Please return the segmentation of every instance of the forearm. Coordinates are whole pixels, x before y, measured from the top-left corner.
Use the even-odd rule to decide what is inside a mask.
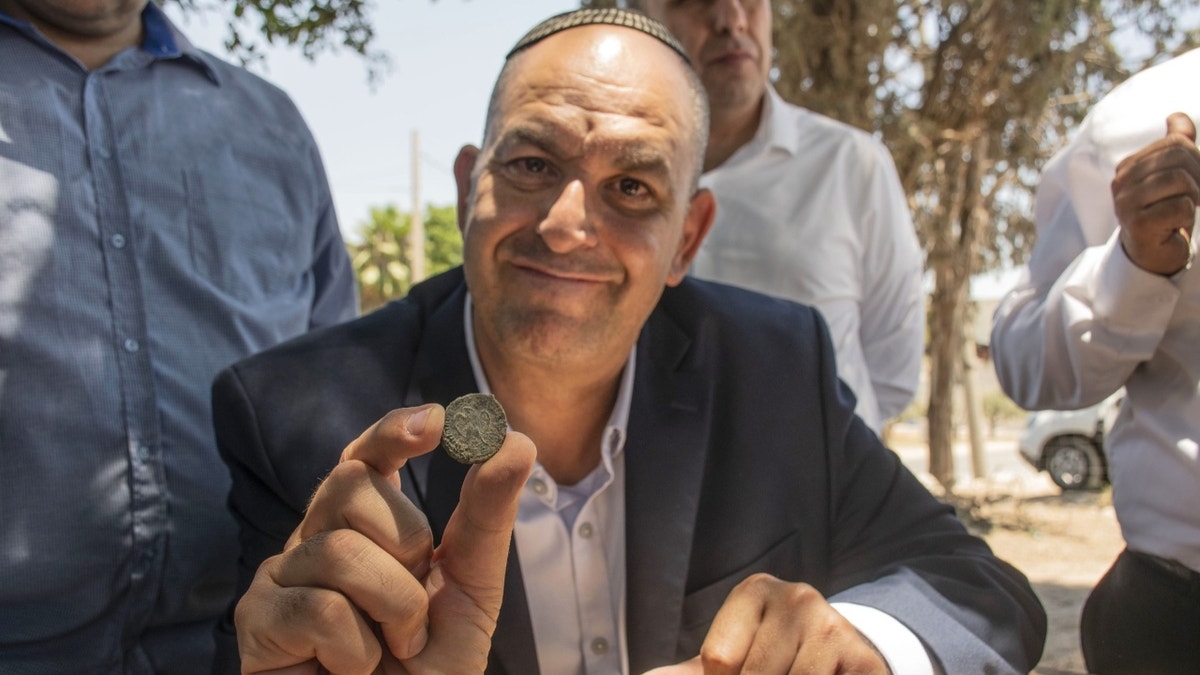
[[[1042,293],[1029,281],[1012,290],[997,309],[992,336],[993,357],[1002,388],[1019,404],[1028,409],[1057,408],[1062,409],[1079,408],[1099,402],[1122,386],[1134,369],[1153,355],[1164,335],[1180,293],[1174,281],[1138,269],[1125,255],[1114,235],[1103,245],[1085,249],[1059,278]]]

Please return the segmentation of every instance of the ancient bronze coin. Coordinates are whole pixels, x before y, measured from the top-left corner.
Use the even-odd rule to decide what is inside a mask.
[[[503,408],[491,394],[472,393],[455,399],[445,408],[445,423],[441,440],[442,446],[451,457],[463,464],[482,463],[489,459],[500,449],[507,431],[507,421]]]

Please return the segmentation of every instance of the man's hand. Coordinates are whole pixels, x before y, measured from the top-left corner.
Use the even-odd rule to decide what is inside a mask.
[[[787,583],[764,573],[747,578],[733,590],[715,617],[698,657],[682,664],[656,669],[645,675],[744,675],[871,674],[885,675],[891,672],[880,653],[811,586],[801,583]]]
[[[502,598],[507,557],[521,489],[531,472],[537,451],[526,436],[510,432],[499,452],[485,463],[471,468],[463,485],[459,503],[436,551],[425,515],[401,493],[398,471],[407,460],[437,448],[445,413],[438,404],[391,412],[344,449],[340,462],[317,490],[304,518],[280,554],[265,561],[236,609],[235,620],[243,672],[317,673],[319,666],[336,673],[369,673],[378,669],[391,673],[483,673]]]
[[[1200,204],[1200,153],[1196,146],[1196,129],[1191,119],[1184,113],[1173,113],[1167,120],[1167,135],[1123,160],[1117,167],[1112,189],[1117,218],[1121,226],[1120,241],[1127,255],[1139,268],[1169,277],[1182,270],[1189,261],[1197,205]]]

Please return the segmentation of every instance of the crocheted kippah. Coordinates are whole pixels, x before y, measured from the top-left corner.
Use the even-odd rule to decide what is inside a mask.
[[[559,14],[541,22],[522,37],[505,57],[506,60],[526,48],[556,33],[576,27],[600,24],[622,26],[634,29],[656,38],[680,55],[686,62],[690,63],[690,59],[682,46],[661,23],[643,14],[634,11],[617,8],[605,8],[603,9],[581,9]]]

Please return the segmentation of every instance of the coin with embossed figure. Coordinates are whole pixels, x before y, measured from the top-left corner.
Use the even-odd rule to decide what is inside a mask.
[[[451,457],[461,463],[468,464],[482,463],[489,459],[500,449],[507,431],[507,420],[503,409],[493,395],[474,393],[457,398],[445,408],[445,422],[441,442],[442,446]]]

